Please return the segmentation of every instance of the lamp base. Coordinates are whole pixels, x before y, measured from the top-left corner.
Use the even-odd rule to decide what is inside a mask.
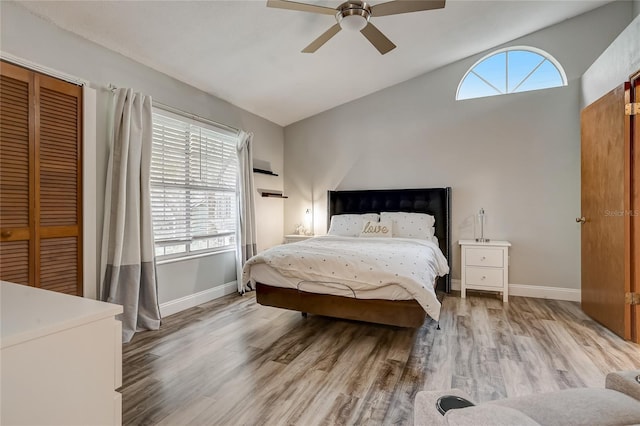
[[[476,238],[475,241],[478,242],[487,243],[485,242],[490,242],[490,239],[486,238]]]

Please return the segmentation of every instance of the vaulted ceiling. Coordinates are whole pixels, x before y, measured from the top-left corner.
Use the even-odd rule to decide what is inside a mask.
[[[605,0],[519,1],[447,0],[445,9],[374,18],[373,23],[399,47],[385,55],[380,55],[360,33],[341,31],[314,54],[299,53],[303,48],[337,21],[333,16],[269,8],[263,0],[222,1],[32,1],[20,3],[23,7],[65,29],[283,126],[363,96],[609,3]],[[339,6],[340,1],[309,1],[308,3],[331,7]]]

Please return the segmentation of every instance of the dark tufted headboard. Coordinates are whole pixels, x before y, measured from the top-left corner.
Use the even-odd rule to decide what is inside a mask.
[[[332,191],[328,191],[328,227],[332,215],[347,214],[379,213],[384,211],[391,212],[410,212],[427,213],[435,217],[435,234],[438,239],[440,247],[450,265],[451,229],[450,221],[451,217],[451,187],[442,188],[379,190]],[[450,274],[438,279],[438,289],[450,292],[451,286]]]

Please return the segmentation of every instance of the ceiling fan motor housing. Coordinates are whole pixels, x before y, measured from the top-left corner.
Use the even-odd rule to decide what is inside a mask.
[[[360,1],[348,1],[337,7],[336,19],[342,28],[347,30],[358,31],[362,30],[368,23],[371,15],[371,8],[367,3]]]

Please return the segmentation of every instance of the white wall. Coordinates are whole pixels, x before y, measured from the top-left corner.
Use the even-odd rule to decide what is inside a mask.
[[[99,254],[104,205],[104,192],[108,154],[107,129],[107,116],[110,94],[105,88],[110,82],[119,87],[129,87],[152,96],[157,101],[221,123],[254,132],[255,158],[269,161],[282,170],[284,136],[280,126],[245,111],[217,98],[68,32],[32,14],[14,3],[1,2],[0,50],[50,68],[90,81],[92,87],[98,88],[97,107],[97,130],[98,136],[96,149],[97,175],[96,185],[98,234],[94,238]],[[159,265],[159,296],[162,303],[235,280],[233,254],[225,253],[186,261]],[[263,249],[281,242],[283,233],[282,222],[282,204],[265,204],[261,198],[257,204],[259,248]],[[282,188],[282,178],[274,178],[270,187]],[[213,72],[210,78],[217,78]]]
[[[634,20],[627,27],[589,68],[582,77],[582,107],[587,106],[602,96],[629,79],[630,75],[640,71],[640,16],[636,16]]]
[[[453,240],[473,237],[472,217],[481,206],[487,211],[488,237],[495,239],[507,239],[512,241],[510,283],[573,288],[580,287],[580,230],[574,221],[580,210],[580,133],[579,124],[580,76],[630,21],[632,2],[616,2],[599,9],[506,44],[535,46],[550,53],[564,66],[569,80],[569,87],[458,102],[454,100],[458,83],[470,66],[487,52],[482,53],[291,125],[285,128],[285,190],[291,197],[285,208],[285,232],[291,231],[314,196],[315,233],[326,233],[326,191],[330,189],[366,189],[452,186],[452,226]],[[460,278],[459,249],[456,245],[452,262],[453,278]]]
[[[256,190],[260,188],[283,191],[284,185],[283,169],[284,165],[284,132],[282,127],[273,125],[263,129],[263,140],[255,143],[253,158],[270,162],[272,170],[279,176],[272,176],[258,173],[254,173],[254,182]],[[282,243],[284,232],[283,228],[284,206],[285,199],[262,197],[256,192],[255,201],[256,205],[258,242],[258,252],[268,248]]]

